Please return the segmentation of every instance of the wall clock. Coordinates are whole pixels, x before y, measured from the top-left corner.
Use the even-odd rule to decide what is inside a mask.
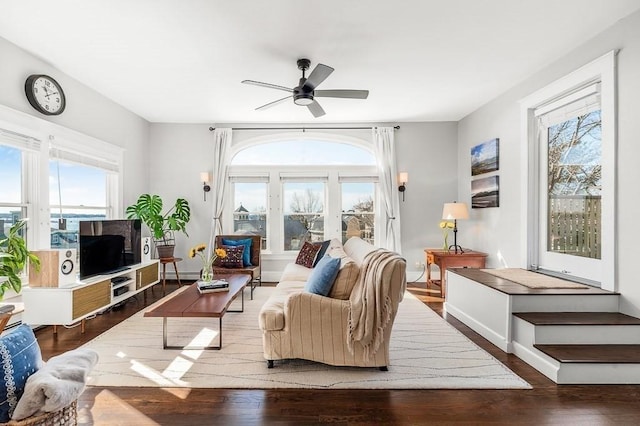
[[[25,83],[25,93],[30,104],[38,111],[46,115],[56,115],[60,114],[64,111],[66,104],[65,96],[61,86],[56,80],[49,76],[39,74],[35,74],[28,77]]]

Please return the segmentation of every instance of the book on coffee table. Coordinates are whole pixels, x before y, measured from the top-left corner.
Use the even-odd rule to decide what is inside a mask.
[[[198,281],[197,280],[196,284],[200,293],[207,293],[214,292],[229,291],[229,283],[225,280],[214,280],[210,282]]]

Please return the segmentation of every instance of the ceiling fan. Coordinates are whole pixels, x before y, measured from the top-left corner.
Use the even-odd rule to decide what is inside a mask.
[[[297,67],[302,71],[302,75],[297,86],[291,89],[283,86],[251,80],[243,80],[242,83],[285,91],[291,94],[287,96],[256,108],[256,110],[263,110],[274,106],[292,98],[296,105],[306,106],[315,118],[325,115],[325,111],[315,99],[317,97],[345,98],[358,99],[367,99],[369,92],[368,90],[348,90],[342,89],[316,90],[316,87],[322,83],[334,70],[333,68],[323,64],[318,64],[307,78],[305,75],[310,66],[310,59],[297,59]]]

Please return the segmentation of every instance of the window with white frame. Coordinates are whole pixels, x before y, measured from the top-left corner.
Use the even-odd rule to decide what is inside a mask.
[[[571,278],[608,289],[614,288],[615,230],[615,127],[614,64],[615,54],[611,52],[542,90],[523,101],[529,145],[529,166],[533,173],[529,176],[528,199],[528,255],[529,265],[544,272]]]
[[[231,162],[230,175],[234,230],[258,233],[263,236],[263,249],[268,248],[273,254],[299,250],[305,241],[320,241],[332,238],[345,240],[346,236],[359,236],[374,243],[376,220],[376,203],[377,175],[374,156],[363,141],[361,146],[332,140],[330,136],[323,139],[300,136],[300,139],[282,140],[270,140],[239,149]]]
[[[370,181],[363,180],[359,178],[341,178],[342,216],[342,227],[343,225],[342,239],[343,243],[353,236],[357,236],[374,245],[375,235],[375,184]]]
[[[268,179],[265,177],[246,177],[232,177],[233,188],[234,188],[232,205],[234,206],[233,215],[233,227],[234,233],[243,233],[261,235],[262,239],[261,248],[264,250],[268,249],[268,217],[267,213],[268,197]]]
[[[282,208],[283,214],[283,242],[284,250],[299,250],[305,242],[322,242],[325,238],[325,181],[318,181],[313,178],[306,180],[300,178],[292,177],[282,181],[283,204]]]
[[[39,155],[40,143],[37,139],[6,130],[0,129],[0,182],[3,182],[0,186],[0,240],[8,234],[9,228],[19,220],[29,218],[33,210],[32,205],[27,201],[34,196],[29,190],[29,183],[34,181],[32,171]],[[25,233],[28,227],[20,231]]]
[[[119,165],[117,157],[107,155],[99,159],[100,152],[85,149],[80,152],[71,149],[72,144],[55,141],[51,143],[49,159],[49,200],[51,232],[50,243],[51,248],[78,248],[78,242],[79,222],[83,220],[96,220],[114,218],[114,205],[118,197]]]

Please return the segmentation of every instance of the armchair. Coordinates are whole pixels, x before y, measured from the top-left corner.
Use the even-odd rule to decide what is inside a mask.
[[[215,239],[215,247],[218,248],[224,245],[221,240],[235,240],[233,241],[248,239],[252,239],[250,254],[251,266],[244,266],[241,268],[233,268],[216,265],[214,265],[213,270],[214,274],[244,274],[251,275],[251,281],[250,285],[251,291],[251,299],[253,299],[253,292],[256,286],[261,285],[261,241],[262,237],[259,235],[251,235],[236,234],[232,235],[217,235]]]

